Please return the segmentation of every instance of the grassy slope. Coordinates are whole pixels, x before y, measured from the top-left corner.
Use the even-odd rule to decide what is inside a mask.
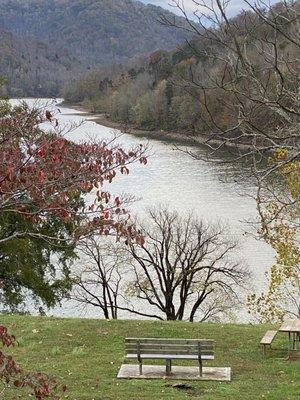
[[[269,351],[266,360],[262,357],[259,342],[262,336],[269,327],[264,325],[259,326],[207,324],[140,321],[117,321],[41,318],[22,316],[0,316],[0,323],[9,326],[16,324],[14,331],[20,342],[20,346],[12,351],[25,368],[32,370],[42,370],[57,376],[68,385],[67,399],[78,400],[111,400],[186,399],[217,400],[221,399],[240,400],[256,400],[261,398],[269,400],[300,400],[300,363],[296,361],[285,361],[279,358],[286,354],[287,341],[283,334],[278,335],[274,344],[275,350]],[[154,337],[211,338],[216,340],[216,357],[214,362],[207,365],[232,366],[233,378],[232,383],[206,382],[191,382],[192,390],[187,392],[169,386],[165,380],[117,380],[116,375],[123,360],[124,347],[123,338],[129,336]],[[10,399],[12,393],[8,390],[2,399]]]

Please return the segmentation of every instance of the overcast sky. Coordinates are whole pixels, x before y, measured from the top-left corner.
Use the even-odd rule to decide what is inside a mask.
[[[243,0],[231,0],[228,6],[228,11],[230,15],[232,15],[237,14],[240,10],[248,8],[247,7],[247,6]],[[175,12],[176,10],[175,8],[171,6],[172,2],[172,0],[139,0],[145,3],[151,3],[158,6],[168,9]],[[186,11],[190,13],[190,14],[197,9],[193,0],[179,0],[182,1],[185,7]],[[278,1],[274,0],[265,0],[265,4],[269,3],[274,3]],[[211,0],[207,0],[207,4],[211,4]],[[254,0],[250,2],[254,3],[256,1]]]

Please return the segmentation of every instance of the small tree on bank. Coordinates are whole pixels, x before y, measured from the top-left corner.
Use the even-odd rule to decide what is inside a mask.
[[[257,316],[260,321],[267,322],[282,321],[286,316],[291,317],[300,317],[300,248],[299,244],[300,230],[300,210],[299,206],[300,190],[300,161],[295,161],[292,163],[284,164],[264,186],[259,187],[257,198],[258,209],[261,223],[260,235],[269,243],[276,252],[276,257],[275,262],[268,273],[268,285],[267,290],[259,295],[252,294],[249,298],[250,311]],[[270,159],[271,164],[279,161],[283,161],[287,155],[288,150],[280,150],[275,153],[275,156]]]
[[[133,259],[132,268],[134,279],[128,288],[127,294],[137,297],[145,306],[146,311],[133,310],[137,314],[160,319],[175,320],[187,319],[192,322],[196,319],[203,321],[221,314],[231,309],[239,300],[239,292],[246,281],[248,274],[247,270],[234,257],[235,244],[226,237],[226,231],[219,227],[209,226],[203,222],[192,217],[182,218],[175,212],[171,212],[166,209],[149,210],[150,227],[142,230],[146,239],[145,243],[135,244],[129,243],[129,251]]]

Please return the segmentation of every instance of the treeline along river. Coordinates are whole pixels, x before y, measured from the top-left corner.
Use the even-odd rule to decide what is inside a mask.
[[[265,271],[274,263],[274,254],[270,246],[249,234],[250,227],[244,220],[254,220],[256,216],[256,205],[253,199],[245,194],[254,193],[254,186],[250,179],[246,178],[245,170],[241,164],[229,166],[219,161],[227,154],[220,155],[209,162],[195,159],[184,152],[178,150],[176,145],[186,146],[182,143],[161,139],[151,139],[126,133],[116,140],[126,148],[138,143],[148,143],[150,156],[148,166],[132,165],[128,176],[120,176],[110,185],[109,190],[115,194],[126,193],[138,199],[130,206],[133,215],[142,218],[146,209],[158,205],[167,205],[183,214],[191,213],[209,222],[219,222],[229,226],[231,235],[240,241],[239,251],[252,273],[252,277],[249,291],[261,292],[266,284]],[[61,127],[65,127],[65,132],[72,124],[75,128],[65,135],[70,139],[76,141],[84,141],[90,138],[102,140],[111,138],[122,132],[95,123],[89,115],[71,108],[62,107],[58,105],[60,112],[57,116]],[[66,301],[61,306],[51,310],[49,314],[59,316],[84,316],[95,317],[99,316],[99,310],[92,308],[83,310],[70,301]],[[43,99],[25,99],[31,105],[42,105],[48,103],[50,108],[49,100]],[[187,148],[196,153],[205,156],[207,149],[197,145]],[[237,315],[239,321],[247,321],[247,311],[243,308]],[[120,314],[120,317],[129,318],[129,314]],[[14,104],[20,100],[11,100]]]

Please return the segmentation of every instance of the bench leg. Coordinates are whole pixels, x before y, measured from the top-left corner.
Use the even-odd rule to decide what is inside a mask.
[[[172,365],[172,361],[171,359],[167,359],[166,362],[166,376],[170,376],[171,374]]]
[[[140,360],[139,365],[139,374],[142,375],[142,363]]]
[[[296,350],[297,348],[297,342],[299,339],[298,337],[299,333],[293,333],[293,350]]]
[[[199,362],[199,376],[202,377],[203,373],[203,369],[202,362]]]

